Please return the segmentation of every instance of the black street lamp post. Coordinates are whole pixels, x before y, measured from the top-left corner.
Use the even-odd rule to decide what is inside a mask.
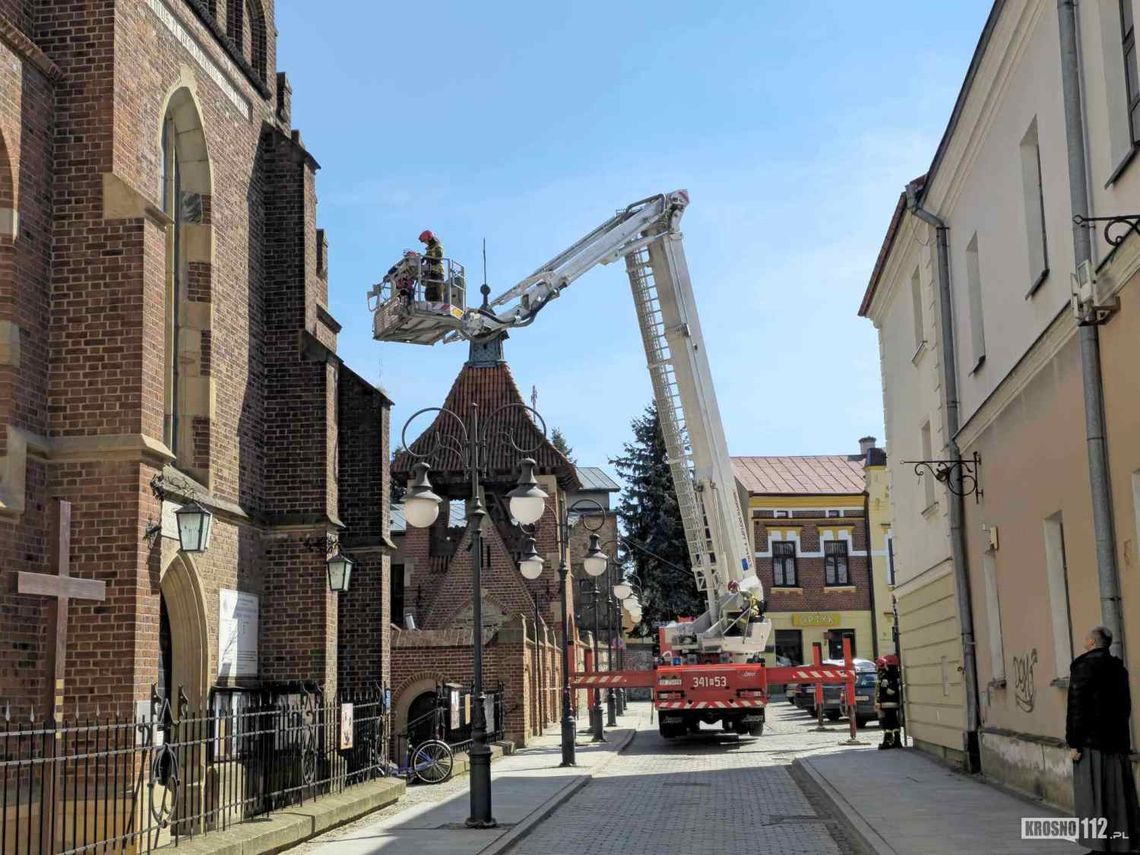
[[[569,539],[572,526],[571,515],[585,508],[602,512],[595,524],[589,521],[595,518],[594,514],[581,514],[577,517],[591,534],[589,550],[583,560],[583,566],[589,576],[597,577],[605,573],[607,562],[606,556],[600,550],[596,533],[605,522],[605,508],[593,499],[583,498],[564,508],[558,522],[559,529],[560,557],[558,573],[561,601],[561,616],[563,667],[562,671],[561,766],[576,766],[576,723],[573,711],[571,676],[573,672],[570,638],[570,605],[567,579],[570,573]],[[542,559],[536,554],[532,539],[524,549],[524,553],[520,561],[520,571],[525,579],[534,580],[540,578],[543,568]]]
[[[610,561],[606,584],[607,621],[609,642],[608,670],[613,671],[615,657],[618,671],[624,670],[624,634],[622,630],[622,599],[618,597],[615,589],[624,577],[624,561],[619,557],[618,550],[627,546],[621,535],[616,539],[607,541],[601,545],[603,551],[612,546],[614,550],[613,557]],[[625,688],[616,688],[610,685],[607,698],[607,726],[616,726],[616,715],[624,715],[626,706]]]
[[[470,532],[472,604],[473,695],[472,742],[469,752],[470,772],[470,814],[465,824],[472,828],[489,828],[497,825],[492,813],[490,763],[492,754],[487,738],[486,701],[483,684],[483,631],[481,607],[481,582],[483,563],[482,525],[487,515],[480,481],[490,456],[488,429],[499,415],[509,410],[522,409],[534,416],[536,426],[545,439],[545,423],[537,411],[522,404],[508,404],[493,411],[481,432],[478,407],[472,402],[469,426],[458,414],[444,408],[425,408],[413,414],[404,425],[401,436],[403,450],[417,460],[416,475],[405,497],[405,517],[411,526],[426,528],[436,520],[443,500],[433,490],[428,478],[429,464],[425,461],[439,452],[450,453],[462,461],[469,481],[471,499],[468,505],[467,525]],[[515,489],[509,493],[511,514],[521,525],[532,525],[542,516],[546,494],[538,488],[533,472],[535,462],[528,458],[521,461],[522,474]],[[436,433],[429,448],[422,452],[413,451],[406,438],[408,426],[418,417],[430,411],[448,417],[457,427],[457,434]],[[500,432],[520,455],[532,453],[538,447],[524,448],[518,444],[512,431]]]
[[[600,672],[599,639],[600,624],[598,606],[599,592],[596,578],[584,578],[579,581],[582,595],[591,599],[593,652],[595,673]],[[593,697],[589,711],[589,720],[593,743],[605,741],[603,722],[603,712],[601,704],[601,687],[594,689],[592,693]]]
[[[615,654],[614,613],[613,609],[614,601],[612,590],[606,590],[604,598],[607,628],[607,671],[613,672]],[[609,685],[607,693],[606,707],[607,727],[617,727],[617,710],[618,704],[616,691],[613,685]]]

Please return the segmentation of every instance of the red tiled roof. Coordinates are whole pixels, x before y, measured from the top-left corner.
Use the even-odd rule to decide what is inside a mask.
[[[477,406],[480,434],[486,438],[484,471],[499,481],[517,477],[519,461],[528,456],[536,461],[536,474],[554,474],[564,490],[580,490],[580,484],[573,464],[546,439],[528,411],[522,407],[523,400],[507,364],[475,365],[467,363],[459,373],[442,407],[462,417],[469,432],[473,421],[473,404]],[[421,455],[433,451],[426,459],[432,468],[430,477],[433,484],[464,484],[467,477],[463,461],[454,450],[463,447],[463,432],[455,418],[438,412],[435,419],[411,445],[411,450]],[[391,477],[406,481],[417,460],[405,452],[398,452],[393,461]],[[511,440],[523,450],[513,448]]]
[[[757,456],[732,458],[734,473],[741,484],[750,494],[769,495],[805,495],[828,494],[851,495],[862,494],[865,490],[863,458],[857,455],[819,455],[815,456]]]

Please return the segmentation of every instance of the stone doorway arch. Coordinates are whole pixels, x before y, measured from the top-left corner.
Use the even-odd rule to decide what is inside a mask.
[[[200,577],[191,557],[177,551],[166,564],[160,578],[161,595],[165,603],[170,627],[170,684],[175,694],[180,686],[186,694],[191,712],[204,710],[208,697],[210,680],[209,657],[209,631],[204,594]]]
[[[438,691],[438,687],[447,681],[441,673],[421,676],[405,684],[395,696],[393,707],[393,730],[392,751],[401,753],[405,745],[397,737],[407,729],[412,706],[418,699],[427,694],[433,694]],[[402,761],[402,757],[396,758]]]

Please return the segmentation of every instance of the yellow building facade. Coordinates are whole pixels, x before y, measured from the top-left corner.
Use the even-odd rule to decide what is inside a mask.
[[[841,658],[844,637],[851,639],[856,657],[871,659],[894,650],[892,611],[888,578],[890,525],[884,454],[869,436],[861,442],[861,454],[788,457],[742,457],[732,459],[751,528],[756,569],[764,589],[773,630],[769,651],[799,664],[812,661],[813,644],[820,643],[822,659]]]

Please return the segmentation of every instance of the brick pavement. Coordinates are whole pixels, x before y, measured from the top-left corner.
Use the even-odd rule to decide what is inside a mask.
[[[668,742],[661,739],[644,703],[631,705],[631,716],[622,719],[622,727],[637,726],[636,738],[622,754],[612,755],[617,739],[605,746],[591,746],[579,735],[579,770],[558,770],[557,734],[549,733],[535,746],[494,764],[495,814],[505,827],[497,832],[469,832],[460,827],[466,814],[468,781],[465,775],[438,787],[411,787],[399,803],[304,844],[293,852],[327,855],[361,855],[375,852],[455,855],[497,852],[509,841],[504,833],[534,821],[558,806],[509,850],[512,855],[610,855],[614,853],[705,853],[711,851],[832,854],[858,852],[827,800],[803,792],[788,773],[792,759],[853,749],[841,746],[848,730],[837,724],[818,734],[814,721],[782,702],[773,704],[764,737],[744,740],[711,729],[697,737]],[[878,741],[874,726],[863,737],[870,744]]]
[[[463,827],[468,811],[469,778],[465,773],[439,786],[410,786],[399,802],[311,840],[290,852],[326,855],[365,855],[382,851],[386,855],[483,855],[502,850],[531,824],[539,821],[587,781],[599,766],[611,760],[619,748],[628,742],[635,728],[648,726],[648,703],[632,704],[626,716],[619,718],[619,728],[607,730],[607,743],[590,744],[588,734],[580,729],[577,744],[577,768],[561,769],[558,727],[554,727],[530,743],[527,749],[495,761],[492,767],[493,812],[500,825],[497,829],[472,831]]]
[[[764,737],[744,740],[712,730],[688,739],[665,742],[653,728],[639,731],[633,744],[511,851],[512,855],[552,855],[559,852],[580,855],[623,855],[630,852],[661,853],[757,852],[787,855],[794,853],[843,853],[858,852],[825,802],[809,800],[788,773],[793,758],[853,749],[838,745],[848,732],[835,724],[823,733],[814,732],[814,722],[785,703],[772,706]],[[869,743],[877,741],[878,731],[872,727],[863,738]]]

